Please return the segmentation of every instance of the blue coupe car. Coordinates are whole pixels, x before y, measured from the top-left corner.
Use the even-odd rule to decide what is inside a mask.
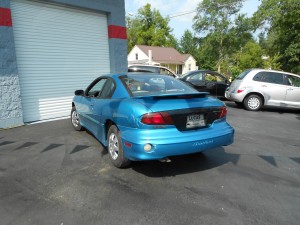
[[[233,141],[234,130],[226,121],[227,110],[223,102],[195,90],[181,81],[168,76],[148,74],[113,74],[99,77],[90,84],[86,90],[76,90],[72,105],[71,120],[74,130],[88,129],[108,150],[110,159],[116,167],[126,167],[131,161],[140,160],[163,160],[170,156],[194,153],[222,146],[230,145]]]

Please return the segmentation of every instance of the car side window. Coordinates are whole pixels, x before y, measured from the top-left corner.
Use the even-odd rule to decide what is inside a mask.
[[[253,78],[254,81],[262,81],[262,79],[263,73],[257,73]]]
[[[105,78],[103,78],[96,82],[93,86],[88,89],[87,94],[88,97],[98,97],[100,96],[103,89],[105,82],[106,84],[107,79]]]
[[[112,79],[108,79],[101,93],[100,97],[103,98],[111,98],[114,92],[115,88],[115,84]]]
[[[279,73],[267,72],[258,72],[253,78],[254,81],[267,82],[267,83],[280,84],[284,84],[283,74]]]
[[[225,82],[225,78],[222,77],[218,75],[216,75],[216,78],[217,82]]]
[[[298,87],[300,87],[300,78],[295,76],[289,75],[287,75],[288,84],[291,86]]]
[[[167,69],[161,68],[160,69],[160,74],[169,75],[170,74],[169,71],[165,70]]]
[[[208,81],[215,81],[213,82],[217,81],[217,79],[216,75],[210,74],[211,73],[206,73],[205,80]]]
[[[170,77],[175,77],[175,75],[169,70],[164,68],[160,68],[160,74],[167,75],[172,76]]]
[[[187,78],[187,81],[202,81],[203,79],[203,74],[201,73],[196,73],[192,75]]]

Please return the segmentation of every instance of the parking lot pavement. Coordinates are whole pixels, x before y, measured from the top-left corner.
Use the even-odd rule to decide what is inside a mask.
[[[227,118],[236,131],[234,144],[230,146],[214,149],[201,154],[173,157],[169,164],[156,161],[136,162],[126,169],[117,169],[110,164],[107,152],[90,133],[74,131],[68,119],[26,126],[0,131],[0,215],[1,225],[57,224],[61,225],[88,224],[120,224],[124,225],[153,224],[231,224],[291,224],[299,224],[300,216],[300,143],[299,135],[300,111],[268,109],[257,112],[251,112],[238,108],[232,103],[227,102],[229,112]]]

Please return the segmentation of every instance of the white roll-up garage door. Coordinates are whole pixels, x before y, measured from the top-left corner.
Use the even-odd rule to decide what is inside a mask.
[[[11,5],[14,37],[15,41],[17,62],[20,80],[21,95],[24,117],[24,122],[29,122],[64,117],[70,115],[72,97],[75,89],[83,89],[96,77],[110,72],[109,51],[108,42],[107,19],[106,15],[96,13],[82,10],[35,2],[19,0],[12,0]]]

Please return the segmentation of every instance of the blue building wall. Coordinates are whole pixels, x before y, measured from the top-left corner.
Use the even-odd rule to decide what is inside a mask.
[[[13,29],[11,25],[10,8],[10,0],[0,0],[0,129],[3,128],[18,126],[23,124],[23,117],[21,101],[20,94],[20,89],[18,72],[16,58],[14,41],[13,34]]]
[[[17,65],[13,32],[13,24],[11,24],[10,4],[10,0],[0,0],[0,129],[23,125],[22,99],[20,95],[19,75]],[[40,2],[54,3],[59,5],[86,9],[106,14],[108,19],[108,25],[110,60],[110,68],[111,72],[127,72],[127,43],[125,23],[125,4],[124,0],[55,0],[45,1],[41,0]]]

